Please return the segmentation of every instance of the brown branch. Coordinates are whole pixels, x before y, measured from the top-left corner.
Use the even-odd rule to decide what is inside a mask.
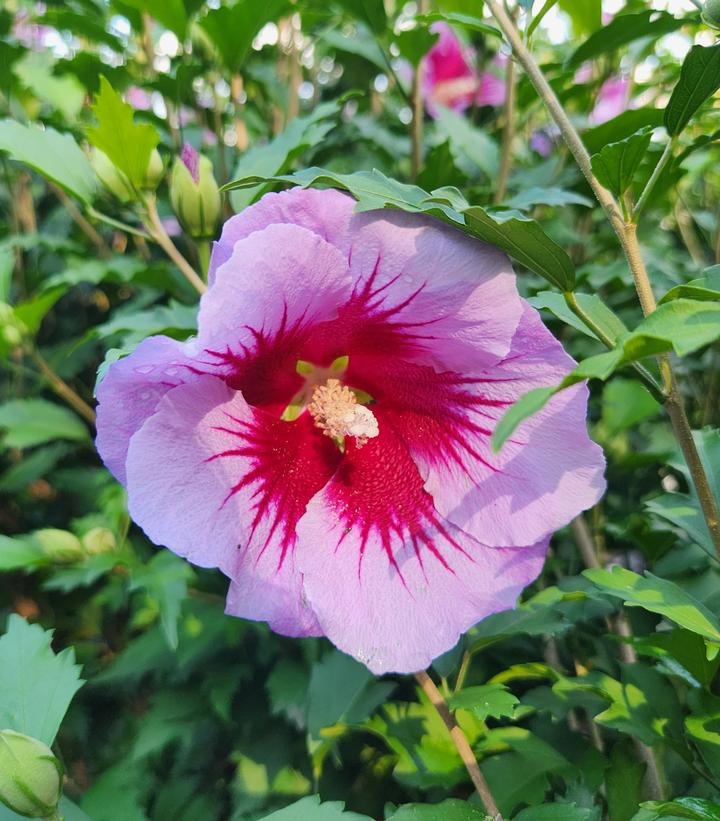
[[[480,769],[471,747],[463,731],[460,727],[439,690],[426,671],[422,671],[415,674],[416,679],[444,722],[467,770],[486,811],[491,817],[493,821],[504,821],[488,785]]]
[[[33,349],[29,353],[32,359],[53,390],[71,407],[81,416],[93,426],[96,420],[96,413],[50,366],[40,354],[39,352]]]

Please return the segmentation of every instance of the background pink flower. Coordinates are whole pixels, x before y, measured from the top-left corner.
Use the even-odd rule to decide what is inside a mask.
[[[478,75],[475,66],[475,56],[473,50],[464,48],[448,24],[439,22],[432,24],[431,30],[440,36],[421,63],[423,95],[428,113],[432,116],[436,116],[438,106],[444,106],[460,113],[472,105],[501,106],[505,99],[505,87],[502,75],[506,59],[499,55],[492,61],[492,69]]]
[[[213,253],[210,288],[201,301],[198,338],[182,344],[166,337],[149,337],[129,357],[112,365],[99,389],[97,446],[107,466],[127,486],[130,513],[151,539],[202,566],[219,567],[231,580],[227,609],[230,614],[267,621],[278,632],[294,636],[324,635],[377,673],[418,671],[455,644],[460,634],[488,614],[512,607],[522,589],[539,574],[550,535],[596,501],[604,490],[602,453],[585,432],[587,388],[581,385],[559,393],[543,411],[525,422],[498,456],[490,450],[490,434],[505,409],[530,388],[556,383],[574,364],[542,324],[536,311],[519,297],[510,265],[504,254],[431,219],[399,212],[353,213],[354,200],[338,191],[293,190],[267,196],[226,223]]]
[[[605,81],[600,89],[596,103],[589,116],[590,125],[599,125],[621,114],[630,107],[630,81],[628,77],[614,76]]]

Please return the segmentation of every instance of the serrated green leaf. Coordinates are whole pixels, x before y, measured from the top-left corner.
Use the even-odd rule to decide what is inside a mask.
[[[10,537],[0,534],[0,571],[24,570],[29,571],[47,564],[48,559],[39,546],[26,537]]]
[[[423,22],[430,23],[441,21],[454,25],[460,26],[467,29],[502,39],[503,37],[502,33],[497,27],[490,25],[474,15],[450,11],[436,11],[418,15],[416,19]]]
[[[80,677],[80,666],[75,663],[74,649],[69,648],[55,655],[51,647],[52,631],[45,631],[38,625],[32,625],[16,614],[10,614],[6,632],[0,639],[0,726],[15,730],[43,741],[48,746],[52,745],[63,718],[74,695],[83,683]]]
[[[637,132],[624,140],[606,145],[599,153],[592,156],[591,161],[592,169],[601,184],[618,196],[622,196],[631,185],[636,171],[645,155],[651,139],[651,131],[648,127]]]
[[[665,109],[664,122],[669,135],[674,136],[683,130],[700,106],[720,88],[720,43],[710,46],[694,45],[685,57],[678,82]]]
[[[581,308],[614,344],[623,334],[627,333],[627,328],[619,317],[595,294],[590,294],[575,292],[574,295]],[[536,308],[549,310],[557,317],[567,324],[594,339],[599,339],[569,308],[563,296],[555,291],[543,291],[528,299],[528,302]]]
[[[448,799],[437,804],[408,804],[401,807],[386,820],[388,821],[484,821],[487,817],[483,811],[464,801],[457,799]]]
[[[538,205],[561,207],[569,205],[580,205],[586,207],[591,207],[595,204],[591,199],[575,192],[557,187],[539,187],[535,186],[523,190],[508,200],[505,204],[510,208],[516,208],[522,210],[528,210]]]
[[[188,22],[188,16],[183,0],[123,0],[126,4],[142,12],[146,13],[178,36],[181,41],[185,38]]]
[[[494,683],[465,688],[453,694],[448,702],[452,709],[465,709],[470,711],[478,718],[483,721],[490,718],[512,717],[519,702],[518,698],[511,693],[502,684]]]
[[[93,199],[96,190],[95,175],[86,156],[71,135],[61,133],[51,128],[42,129],[33,125],[26,125],[10,120],[1,120],[0,125],[0,150],[8,153],[12,159],[26,164],[61,187],[68,193],[89,204]]]
[[[61,439],[76,441],[87,441],[89,437],[87,427],[76,414],[64,407],[42,399],[17,399],[0,404],[0,430],[5,429],[4,435],[0,434],[0,440],[7,447],[27,448]]]
[[[367,816],[344,811],[344,802],[322,802],[318,795],[306,797],[282,809],[263,817],[260,821],[309,821],[310,818],[314,821],[373,821]]]
[[[717,821],[720,817],[720,805],[712,801],[700,798],[683,797],[670,801],[655,801],[643,802],[640,806],[652,813],[651,819],[667,817],[687,819],[691,821]]]
[[[99,125],[88,129],[88,139],[95,146],[104,152],[117,168],[125,174],[133,185],[140,188],[145,180],[151,153],[159,143],[160,135],[153,126],[145,123],[135,123],[133,110],[112,87],[104,75],[100,80],[100,89],[92,108]]]

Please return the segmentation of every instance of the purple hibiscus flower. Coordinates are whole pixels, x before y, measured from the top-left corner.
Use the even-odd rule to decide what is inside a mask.
[[[474,104],[481,106],[501,106],[505,99],[505,85],[501,75],[507,58],[497,56],[493,61],[492,70],[478,74],[474,67],[475,56],[472,50],[464,48],[448,24],[439,22],[432,25],[431,31],[439,34],[439,38],[424,58],[421,65],[423,95],[428,113],[432,116],[436,116],[438,106],[445,106],[457,112],[462,112]]]
[[[489,614],[513,607],[521,590],[539,574],[551,534],[598,500],[604,489],[602,452],[586,433],[587,388],[582,384],[561,392],[542,411],[524,423],[499,454],[493,454],[489,440],[499,416],[528,389],[557,383],[574,363],[518,293],[510,262],[502,253],[428,217],[387,211],[354,214],[354,200],[338,191],[295,190],[267,196],[227,222],[213,252],[209,290],[201,298],[198,337],[183,343],[163,336],[149,337],[128,357],[112,365],[99,389],[97,446],[108,468],[127,488],[131,515],[151,539],[202,567],[218,567],[231,579],[227,613],[268,622],[276,632],[293,636],[325,636],[377,673],[418,671],[455,644],[460,634]]]

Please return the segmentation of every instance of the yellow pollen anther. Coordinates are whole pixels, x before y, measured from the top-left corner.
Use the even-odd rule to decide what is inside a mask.
[[[354,437],[358,448],[367,443],[368,439],[378,436],[379,430],[377,420],[369,408],[358,403],[356,393],[336,379],[328,379],[326,383],[315,388],[307,409],[315,421],[315,425],[329,437],[340,442],[347,436]]]

